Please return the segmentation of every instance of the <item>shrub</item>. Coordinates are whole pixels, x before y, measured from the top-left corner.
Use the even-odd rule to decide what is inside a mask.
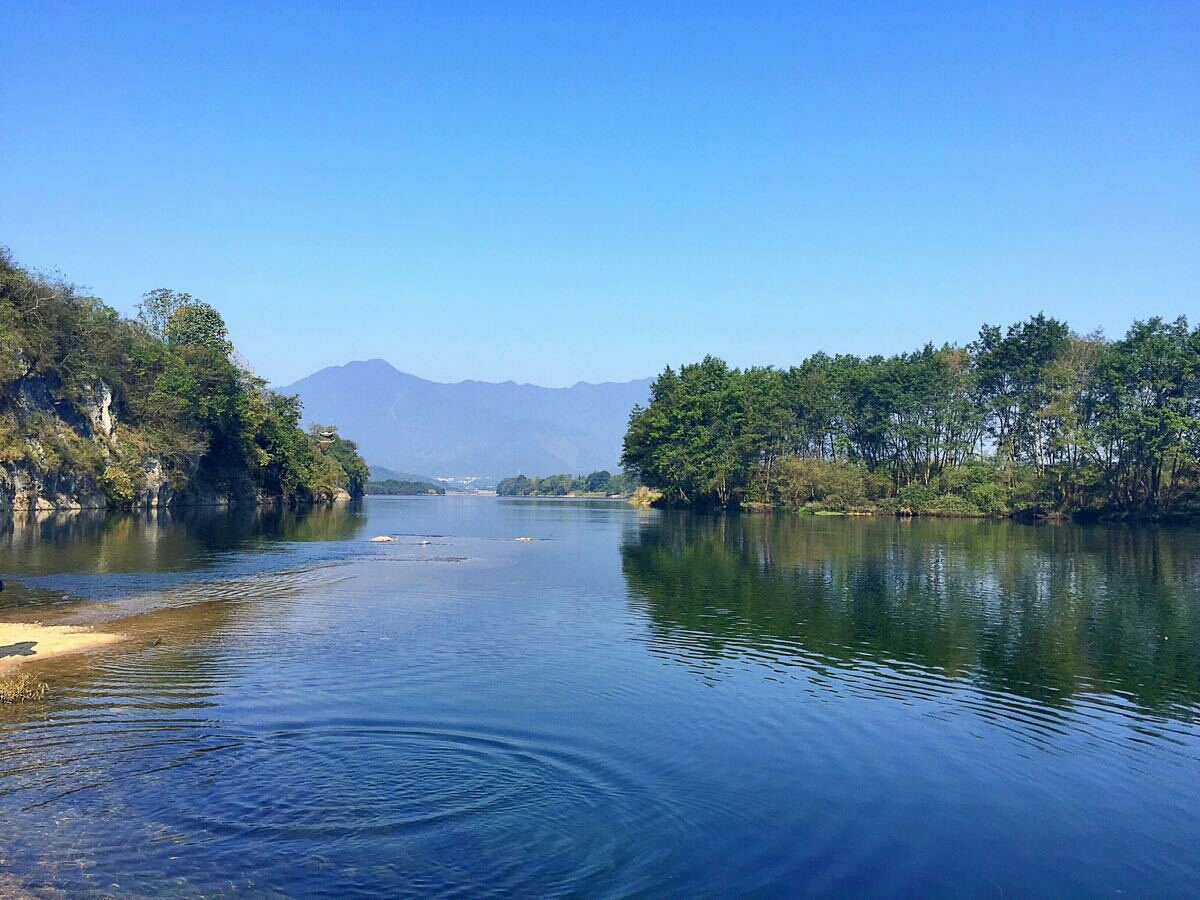
[[[921,511],[923,514],[954,517],[982,517],[984,514],[980,507],[965,498],[947,494],[938,497]]]
[[[909,508],[915,513],[922,513],[931,508],[938,498],[936,490],[924,484],[915,483],[906,486],[899,492],[896,498],[896,505],[900,508]]]
[[[26,443],[16,420],[12,415],[0,415],[0,463],[7,462],[14,462],[24,459],[27,451]]]
[[[926,515],[956,517],[981,517],[985,514],[979,505],[964,497],[951,494],[941,494],[934,487],[921,484],[911,484],[902,489],[896,497],[880,505],[894,511],[917,515]]]
[[[867,475],[866,469],[850,463],[792,456],[778,462],[775,474],[774,487],[779,504],[790,507],[800,507],[807,504],[816,504],[821,508],[845,510],[863,507],[868,502]]]
[[[660,501],[663,496],[662,492],[657,490],[652,489],[643,485],[638,487],[634,492],[629,500],[630,505],[642,507],[648,507]]]
[[[49,686],[32,673],[23,672],[11,678],[0,679],[0,703],[9,704],[39,700],[44,699],[49,693]]]
[[[985,515],[993,516],[1004,515],[1010,512],[1009,497],[1008,492],[1003,485],[996,483],[984,483],[970,486],[966,493],[967,499]]]

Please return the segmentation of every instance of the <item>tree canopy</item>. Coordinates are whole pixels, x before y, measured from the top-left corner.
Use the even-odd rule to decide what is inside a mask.
[[[528,476],[522,475],[502,479],[497,486],[497,495],[502,496],[525,497],[539,497],[571,496],[588,494],[604,496],[628,496],[638,485],[636,479],[626,473],[613,474],[605,470],[598,470],[587,475],[575,476],[564,474],[545,476]]]
[[[1160,515],[1200,509],[1200,332],[1183,319],[1136,322],[1122,340],[1073,333],[1064,322],[1038,315],[1004,329],[986,324],[968,347],[932,345],[889,357],[816,354],[793,367],[736,369],[713,357],[663,372],[652,385],[649,403],[632,411],[625,440],[623,464],[667,502],[724,506],[751,505],[995,515],[1023,511]]]
[[[369,495],[396,496],[409,496],[442,495],[446,493],[444,486],[427,482],[402,479],[386,479],[378,481],[367,481],[365,485],[365,493]]]
[[[301,409],[298,398],[268,391],[265,381],[235,361],[225,324],[217,309],[187,294],[159,288],[144,295],[136,320],[122,318],[114,310],[66,282],[29,272],[16,265],[7,251],[0,249],[0,463],[21,464],[47,474],[83,475],[103,486],[112,505],[130,505],[141,488],[148,459],[157,460],[180,487],[201,478],[218,489],[298,501],[330,499],[342,491],[360,494],[368,472],[352,440],[325,441],[300,429]],[[111,414],[119,426],[114,436],[93,434],[86,411],[95,404],[102,385],[111,391]],[[35,388],[48,392],[54,413],[31,411],[18,398]]]

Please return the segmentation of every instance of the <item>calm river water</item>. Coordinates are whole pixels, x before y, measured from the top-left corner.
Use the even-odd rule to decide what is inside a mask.
[[[1195,530],[657,513],[615,503],[372,497],[364,505],[310,513],[71,519],[0,528],[0,620],[114,623],[131,641],[90,656],[30,663],[54,688],[44,705],[0,708],[0,892],[136,895],[547,895],[1194,896],[1200,893],[1200,537]]]

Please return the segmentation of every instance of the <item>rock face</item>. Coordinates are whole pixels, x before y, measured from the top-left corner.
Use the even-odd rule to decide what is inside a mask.
[[[6,519],[14,514],[107,508],[113,496],[121,508],[154,509],[188,506],[222,507],[282,503],[279,497],[258,495],[251,474],[240,460],[218,462],[199,449],[185,459],[165,458],[145,449],[145,435],[120,421],[121,404],[110,387],[99,381],[66,391],[50,377],[27,374],[0,391],[0,518]],[[350,500],[350,494],[340,490],[334,502]]]
[[[153,509],[170,507],[175,496],[175,492],[160,459],[156,457],[151,457],[143,462],[144,486],[139,497],[137,505],[144,508]]]
[[[95,481],[84,477],[65,475],[45,475],[27,465],[16,463],[0,463],[0,514],[9,514],[18,510],[40,511],[102,509],[106,504],[105,493]]]
[[[83,411],[89,423],[92,436],[108,441],[116,439],[116,422],[112,412],[113,395],[111,390],[104,382],[88,386],[95,399],[86,404]]]
[[[103,487],[95,478],[79,472],[55,470],[48,466],[38,465],[28,459],[6,460],[0,456],[0,515],[19,510],[39,511],[72,510],[104,508],[106,499]],[[69,430],[83,440],[105,440],[116,432],[112,415],[112,392],[106,385],[88,386],[92,400],[84,411],[57,397],[46,379],[34,375],[17,379],[6,396],[0,397],[0,411],[6,413],[10,421],[25,422],[33,419]],[[24,444],[26,455],[38,459],[45,456],[45,449],[38,441],[9,436],[10,445]]]
[[[35,423],[42,431],[26,429],[24,435],[6,435],[8,458],[0,454],[0,517],[19,512],[71,511],[104,508],[109,504],[102,476],[91,473],[86,467],[47,464],[51,454],[44,437],[30,437],[28,433],[65,436],[101,460],[100,469],[105,469],[121,450],[121,435],[111,388],[102,382],[84,386],[83,399],[74,403],[61,399],[46,378],[30,376],[19,379],[0,399],[0,411],[10,423]],[[227,477],[220,480],[225,487],[217,488],[213,480],[200,472],[171,472],[159,457],[146,456],[134,476],[134,508],[156,508],[189,505],[227,506],[256,499],[246,477]]]

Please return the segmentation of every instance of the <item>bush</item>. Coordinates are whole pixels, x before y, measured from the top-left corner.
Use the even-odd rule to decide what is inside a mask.
[[[629,501],[629,504],[640,507],[647,507],[659,502],[663,496],[662,492],[647,487],[643,485],[638,487],[633,493]]]
[[[922,514],[952,517],[981,517],[985,514],[978,506],[965,498],[953,495],[941,495],[922,510]]]
[[[132,471],[122,461],[114,460],[105,468],[102,478],[102,485],[109,505],[118,508],[128,508],[134,505],[142,486],[142,477],[140,472]]]
[[[0,415],[0,463],[15,462],[24,459],[27,448],[18,422],[11,414]]]
[[[1010,505],[1009,494],[1003,485],[996,483],[985,483],[970,486],[965,494],[967,498],[983,515],[994,516],[1007,515],[1010,511]]]
[[[31,673],[23,672],[11,678],[0,679],[0,703],[10,704],[40,700],[45,698],[49,692],[49,688],[47,684]]]
[[[815,503],[818,508],[845,510],[860,508],[868,503],[867,470],[850,463],[799,457],[790,457],[779,461],[775,469],[773,486],[776,504],[796,508]]]
[[[874,501],[886,498],[892,495],[894,488],[894,484],[891,475],[881,470],[863,470],[864,487],[868,499]]]
[[[896,497],[881,506],[902,514],[956,517],[981,517],[985,515],[980,506],[968,499],[957,495],[940,493],[933,487],[918,483],[909,485],[902,489]]]
[[[896,506],[901,509],[910,509],[913,513],[920,514],[930,509],[936,502],[939,496],[935,489],[923,484],[915,483],[906,486],[898,494],[896,498]]]

